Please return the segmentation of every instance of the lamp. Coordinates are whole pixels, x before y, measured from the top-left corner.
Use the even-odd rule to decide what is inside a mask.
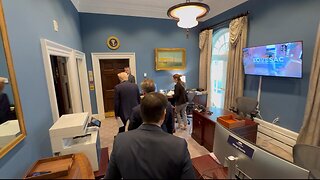
[[[197,19],[198,19],[205,16],[210,10],[209,6],[207,4],[196,2],[190,2],[190,0],[187,0],[186,3],[183,3],[175,5],[168,9],[167,14],[169,17],[179,21],[178,22],[177,25],[182,28],[186,28],[187,29],[194,27],[198,25],[198,23]]]

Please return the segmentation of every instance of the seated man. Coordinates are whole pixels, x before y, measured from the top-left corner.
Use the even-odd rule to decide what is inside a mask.
[[[138,129],[119,134],[115,139],[111,155],[107,173],[105,177],[107,179],[176,179],[193,179],[195,178],[192,164],[189,152],[187,148],[187,144],[185,140],[162,131],[160,127],[165,118],[167,99],[163,94],[153,92],[148,94],[141,100],[141,115],[143,120],[143,124]]]
[[[169,133],[172,134],[173,134],[174,128],[173,111],[172,106],[170,102],[168,102],[167,105],[166,110],[166,114],[165,119],[161,127],[164,131]],[[132,109],[132,112],[129,119],[129,123],[128,130],[132,130],[137,128],[143,123],[140,113],[141,115],[141,109],[140,105],[138,105]],[[155,90],[155,84],[153,80],[151,79],[144,79],[144,80],[141,84],[141,88],[143,92],[143,95],[146,95],[147,93],[154,92]]]

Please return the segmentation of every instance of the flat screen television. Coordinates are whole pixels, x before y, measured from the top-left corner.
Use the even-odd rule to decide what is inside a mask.
[[[281,43],[277,44],[260,46],[245,48],[243,50],[243,60],[244,70],[245,74],[263,76],[291,77],[296,78],[302,78],[302,51],[303,45],[302,41],[297,41],[293,42]]]

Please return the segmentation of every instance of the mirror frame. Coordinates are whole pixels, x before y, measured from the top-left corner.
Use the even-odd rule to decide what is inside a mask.
[[[20,100],[17,83],[16,81],[14,67],[12,60],[11,52],[9,43],[4,14],[2,2],[2,0],[0,0],[0,24],[1,34],[3,42],[4,51],[6,59],[9,75],[10,85],[11,83],[14,99],[14,101],[16,113],[18,120],[21,133],[14,139],[9,143],[7,145],[0,149],[0,158],[1,158],[5,155],[26,137],[27,134],[26,131]]]

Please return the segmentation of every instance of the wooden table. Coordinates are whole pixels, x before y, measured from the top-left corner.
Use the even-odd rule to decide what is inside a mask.
[[[217,117],[224,115],[233,114],[232,112],[218,108],[211,107],[206,109],[208,110],[206,111],[210,111],[214,114],[210,115],[206,112],[202,112],[200,113],[197,111],[193,110],[193,126],[192,135],[191,133],[192,138],[196,140],[199,144],[204,146],[208,151],[212,152],[213,149],[214,137],[215,124],[217,123]],[[254,143],[256,142],[256,139],[258,127],[258,123],[255,122],[251,120],[246,119],[245,122],[245,126],[231,129],[232,131],[241,136]]]
[[[224,167],[216,162],[209,154],[198,157],[194,158],[193,157],[192,162],[196,178],[197,179],[226,179],[227,177],[227,167]]]

